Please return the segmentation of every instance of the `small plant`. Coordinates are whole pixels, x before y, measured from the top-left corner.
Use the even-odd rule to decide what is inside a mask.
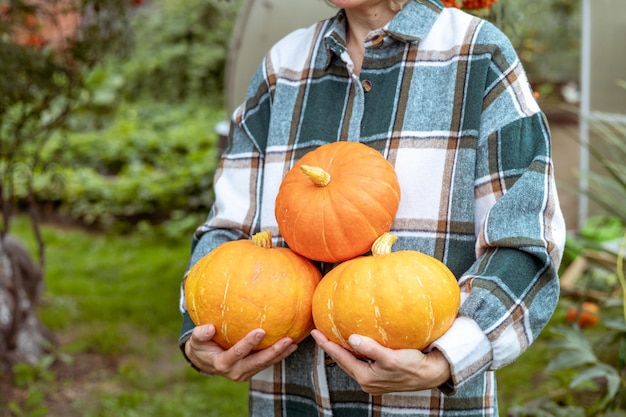
[[[515,415],[522,417],[577,416],[626,416],[626,278],[624,272],[624,257],[626,253],[626,235],[624,233],[617,252],[616,274],[622,290],[620,297],[608,299],[601,305],[587,301],[582,304],[593,304],[593,308],[588,308],[569,318],[570,325],[553,326],[550,330],[554,337],[548,345],[555,354],[546,367],[546,372],[558,378],[562,383],[563,389],[548,396],[534,406],[518,406],[511,408]]]
[[[45,355],[36,364],[29,364],[24,362],[15,364],[12,369],[12,376],[14,386],[25,391],[21,401],[13,400],[9,401],[8,408],[12,416],[19,417],[42,417],[48,415],[48,409],[45,405],[46,387],[50,384],[54,382],[56,375],[52,368],[53,363],[58,359],[53,355]]]

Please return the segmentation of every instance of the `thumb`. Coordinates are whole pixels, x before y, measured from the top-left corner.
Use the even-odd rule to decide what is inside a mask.
[[[192,332],[191,337],[196,342],[202,343],[210,341],[214,337],[216,332],[216,327],[212,324],[206,324],[208,325],[203,325],[195,327]]]
[[[375,361],[379,360],[384,359],[386,352],[390,349],[388,349],[369,337],[364,336],[355,334],[353,334],[349,337],[348,341],[353,350],[362,355],[366,357]]]

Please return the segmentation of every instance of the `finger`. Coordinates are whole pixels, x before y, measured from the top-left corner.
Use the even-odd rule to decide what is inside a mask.
[[[291,338],[285,338],[280,340],[269,348],[253,352],[234,366],[231,375],[232,379],[239,382],[247,380],[262,370],[267,368],[281,361],[294,352],[298,347]]]
[[[314,329],[311,334],[319,346],[347,373],[354,378],[357,373],[363,372],[368,365],[367,363],[356,358],[353,353],[328,339],[320,332]]]
[[[314,339],[319,346],[327,353],[332,356],[331,352],[335,352],[339,348],[343,349],[337,344],[331,341],[322,333],[318,330],[312,330],[311,334]]]
[[[242,339],[236,343],[224,353],[224,358],[226,363],[233,364],[249,355],[265,336],[266,332],[262,329],[255,329],[250,332]]]
[[[271,348],[261,350],[255,353],[255,355],[249,358],[255,362],[255,367],[263,369],[281,361],[295,351],[298,347],[291,338],[283,338],[270,347]]]
[[[323,333],[316,329],[315,329],[311,331],[311,334],[314,339],[318,345],[320,345],[328,341],[328,339]]]

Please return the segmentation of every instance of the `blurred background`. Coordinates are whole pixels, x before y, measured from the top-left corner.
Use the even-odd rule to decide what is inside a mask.
[[[178,303],[180,281],[186,268],[193,229],[205,219],[213,199],[212,182],[229,114],[242,101],[248,81],[270,45],[296,27],[305,26],[336,12],[322,0],[187,0],[0,0],[0,207],[2,215],[0,247],[0,416],[247,416],[247,385],[201,376],[189,368],[176,347],[180,321]],[[626,0],[500,0],[489,8],[469,11],[496,23],[511,39],[527,71],[538,101],[551,122],[558,187],[569,231],[566,255],[561,269],[562,295],[559,307],[547,329],[519,361],[499,371],[501,416],[624,416],[626,345],[623,256],[626,213],[626,58],[622,43],[626,35]]]

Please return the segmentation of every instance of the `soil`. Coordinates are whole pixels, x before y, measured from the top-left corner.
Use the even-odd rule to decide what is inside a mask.
[[[176,373],[185,366],[182,357],[180,363],[170,360],[177,355],[177,346],[169,341],[157,343],[162,349],[158,354],[158,358],[146,358],[130,350],[120,354],[105,355],[88,351],[68,354],[60,353],[49,369],[43,370],[35,385],[29,383],[16,386],[14,378],[8,373],[0,373],[0,417],[13,417],[8,407],[11,402],[18,404],[27,413],[23,415],[42,415],[28,413],[28,397],[34,394],[45,394],[40,406],[46,407],[46,417],[83,417],[82,413],[76,409],[76,404],[83,404],[85,409],[90,408],[88,404],[96,404],[101,401],[103,395],[117,393],[122,389],[116,382],[116,376],[125,363],[133,363],[151,375]],[[124,332],[128,337],[127,346],[141,346],[147,343],[147,336],[128,329]],[[58,351],[62,352],[64,347],[72,343],[73,334],[57,332]]]
[[[100,391],[117,369],[117,360],[103,357],[103,356],[91,353],[83,353],[74,355],[71,362],[63,361],[57,361],[51,366],[49,375],[54,375],[50,383],[56,385],[58,389],[48,390],[42,405],[46,407],[50,416],[64,416],[71,417],[75,412],[72,408],[71,404],[78,400],[88,402]],[[0,403],[7,406],[11,401],[20,404],[25,404],[30,394],[29,387],[15,387],[10,375],[4,374],[0,380]],[[0,417],[7,417],[11,416],[8,410],[0,409]]]
[[[45,397],[41,405],[48,409],[48,416],[57,416],[72,417],[76,414],[71,405],[77,401],[88,402],[100,392],[115,373],[122,357],[110,357],[90,352],[82,352],[69,355],[60,355],[52,364],[49,369],[41,370],[37,383],[44,383],[43,388],[37,392],[45,392]],[[33,387],[32,383],[19,384],[18,375],[14,376],[9,373],[3,373],[0,377],[0,417],[13,416],[7,408],[11,401],[25,408],[29,395],[32,395]],[[68,340],[68,335],[60,335],[58,349],[61,350],[64,343],[63,339]],[[54,389],[47,389],[45,383],[55,385]]]

